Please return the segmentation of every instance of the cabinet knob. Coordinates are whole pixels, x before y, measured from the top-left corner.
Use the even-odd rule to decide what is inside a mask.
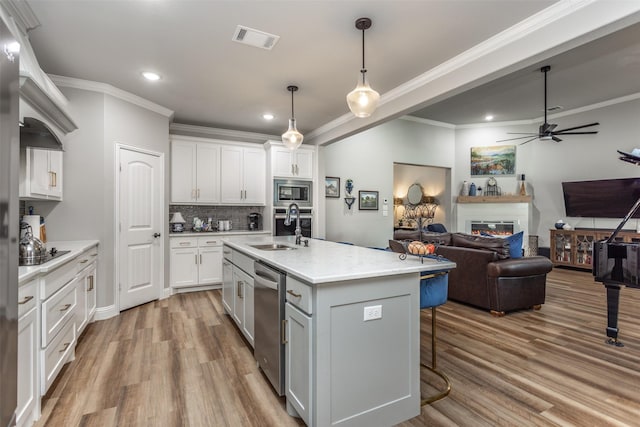
[[[161,236],[161,233],[154,233],[153,236],[155,238],[157,238]]]

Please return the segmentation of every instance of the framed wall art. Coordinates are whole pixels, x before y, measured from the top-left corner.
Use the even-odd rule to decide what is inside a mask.
[[[378,210],[378,197],[379,191],[359,191],[359,210]]]
[[[471,147],[470,176],[476,176],[499,175],[515,175],[515,145],[505,145],[501,146]]]
[[[340,198],[340,177],[325,177],[325,196],[328,198]]]

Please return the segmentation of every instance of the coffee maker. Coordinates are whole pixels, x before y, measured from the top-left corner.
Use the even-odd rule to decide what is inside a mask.
[[[248,229],[251,231],[255,231],[262,230],[262,215],[259,213],[250,213],[248,216]]]

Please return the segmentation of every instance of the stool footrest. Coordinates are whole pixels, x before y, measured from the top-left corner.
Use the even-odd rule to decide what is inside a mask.
[[[451,389],[451,385],[450,381],[446,375],[442,372],[427,365],[421,362],[421,367],[427,369],[440,377],[444,381],[446,385],[446,389],[441,392],[423,399],[421,399],[421,406],[427,405],[437,401],[445,397],[450,393]]]

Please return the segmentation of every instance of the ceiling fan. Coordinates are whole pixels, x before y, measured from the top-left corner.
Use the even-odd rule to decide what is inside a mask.
[[[588,124],[564,129],[556,130],[557,124],[551,124],[547,122],[547,74],[551,67],[547,65],[541,68],[540,71],[544,73],[544,122],[541,126],[540,124],[538,133],[515,133],[509,132],[509,134],[516,134],[527,135],[524,136],[501,140],[496,141],[498,142],[502,142],[528,138],[529,139],[519,144],[522,145],[537,139],[544,140],[552,140],[556,142],[563,141],[558,135],[596,134],[597,134],[597,131],[587,131],[573,132],[576,130],[599,125],[598,122]]]

